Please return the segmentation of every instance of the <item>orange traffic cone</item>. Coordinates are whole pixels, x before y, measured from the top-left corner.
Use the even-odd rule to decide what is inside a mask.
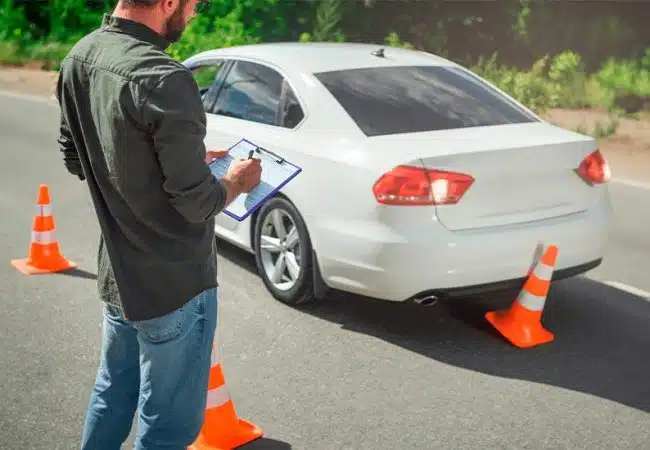
[[[37,211],[33,222],[32,233],[28,256],[27,258],[11,260],[11,264],[24,274],[28,275],[59,272],[65,270],[76,267],[75,263],[68,260],[60,253],[59,245],[55,235],[55,226],[48,186],[44,184],[39,186],[39,193],[37,201]]]
[[[198,437],[188,450],[231,450],[255,440],[263,436],[263,431],[255,425],[237,417],[234,406],[226,386],[222,369],[218,358],[216,345],[213,345],[205,418],[204,423]]]
[[[554,334],[542,327],[541,320],[557,257],[558,249],[555,245],[550,245],[547,249],[525,283],[521,292],[510,308],[506,310],[489,312],[484,316],[498,331],[514,345],[521,348],[527,348],[551,342],[554,338]]]

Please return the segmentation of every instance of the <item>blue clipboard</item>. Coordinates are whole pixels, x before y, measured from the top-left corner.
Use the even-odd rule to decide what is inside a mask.
[[[228,149],[228,155],[213,161],[209,164],[209,168],[215,177],[220,178],[225,175],[233,159],[247,159],[251,151],[261,162],[262,170],[261,181],[250,193],[241,194],[223,210],[225,214],[241,222],[262,206],[264,202],[273,196],[303,170],[301,168],[272,152],[254,144],[246,139],[242,139]]]

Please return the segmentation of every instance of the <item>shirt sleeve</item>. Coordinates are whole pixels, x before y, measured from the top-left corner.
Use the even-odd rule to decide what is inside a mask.
[[[225,186],[211,172],[205,161],[206,148],[204,142],[206,131],[206,119],[198,88],[192,74],[185,70],[177,70],[164,77],[148,95],[142,106],[142,117],[150,131],[164,178],[163,187],[175,209],[191,223],[200,223],[208,220],[222,211],[226,204],[227,194]]]
[[[61,110],[60,117],[59,136],[57,140],[60,150],[63,156],[64,164],[69,173],[76,175],[81,181],[85,180],[83,169],[76,147],[73,141],[69,126],[63,113],[62,100],[62,75],[60,75],[56,87],[56,97]]]

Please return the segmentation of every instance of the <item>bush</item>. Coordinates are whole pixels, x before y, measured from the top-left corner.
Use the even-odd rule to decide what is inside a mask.
[[[19,44],[15,41],[0,41],[0,62],[9,65],[18,65],[22,64],[25,60],[22,50]]]
[[[609,59],[598,72],[593,74],[586,73],[580,55],[571,51],[562,52],[551,59],[547,56],[537,61],[529,71],[519,71],[505,66],[497,65],[496,54],[486,60],[482,59],[469,68],[542,115],[552,108],[599,108],[617,114],[622,110],[631,114],[650,107],[650,72],[646,65],[650,66],[650,48],[643,59],[639,61],[618,61],[614,59]]]
[[[57,42],[45,42],[43,44],[31,47],[27,53],[27,59],[34,61],[39,61],[42,70],[58,70],[62,59],[66,56],[74,44],[72,43],[65,44]]]
[[[639,60],[629,60],[617,61],[613,59],[607,60],[596,76],[600,85],[612,92],[616,106],[628,112],[637,112],[641,110],[650,108],[650,49],[648,47],[643,58]]]
[[[498,65],[496,61],[497,55],[495,54],[487,60],[481,59],[474,65],[470,69],[533,110],[539,114],[543,114],[549,109],[559,104],[558,90],[555,84],[543,76],[547,63],[548,57],[540,59],[532,66],[530,71],[520,71],[504,66]]]

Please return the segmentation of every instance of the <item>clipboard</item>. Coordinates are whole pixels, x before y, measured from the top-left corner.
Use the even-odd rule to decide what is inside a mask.
[[[220,178],[225,175],[233,159],[248,159],[250,154],[260,159],[262,170],[261,181],[251,192],[240,194],[222,212],[240,222],[247,218],[301,172],[303,169],[291,163],[282,157],[245,139],[241,140],[229,148],[227,156],[212,161],[208,166],[215,177]]]

